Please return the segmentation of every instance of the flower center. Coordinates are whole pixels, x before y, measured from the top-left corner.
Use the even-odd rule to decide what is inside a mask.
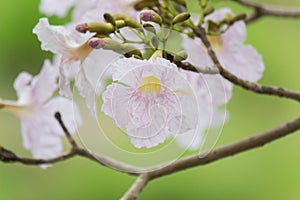
[[[162,84],[160,80],[154,76],[147,76],[143,78],[139,87],[139,90],[144,93],[149,94],[158,94],[162,89]]]
[[[213,49],[214,50],[216,51],[221,49],[223,45],[223,41],[221,37],[222,36],[214,35],[207,35],[207,39],[208,39]]]

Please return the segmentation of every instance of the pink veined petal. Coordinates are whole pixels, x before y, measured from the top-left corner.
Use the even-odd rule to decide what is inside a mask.
[[[41,0],[39,8],[40,11],[45,14],[49,16],[55,15],[59,17],[63,17],[66,16],[69,10],[78,0],[62,0],[64,1],[58,0]]]
[[[163,143],[166,137],[166,116],[164,112],[161,108],[160,106],[153,106],[150,112],[150,117],[149,121],[150,123],[146,126],[138,126],[137,124],[129,123],[126,129],[131,142],[136,148],[144,148],[142,147],[150,148],[159,144]]]
[[[54,68],[51,64],[49,60],[45,60],[44,65],[39,75],[34,78],[31,84],[32,86],[31,94],[33,99],[35,103],[40,103],[44,102],[49,98],[52,96],[53,92],[57,89],[57,85],[56,80],[57,82],[58,74],[57,69]]]
[[[121,128],[126,126],[129,122],[130,118],[128,114],[128,106],[130,94],[130,92],[127,88],[122,85],[114,83],[113,84],[108,86],[106,90],[103,94],[102,96],[103,100],[102,110],[104,113],[112,118],[117,126]]]

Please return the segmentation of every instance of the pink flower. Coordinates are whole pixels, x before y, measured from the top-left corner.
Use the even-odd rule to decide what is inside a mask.
[[[70,86],[70,81],[75,79],[75,83],[80,95],[84,97],[86,100],[87,105],[93,115],[96,116],[96,97],[97,93],[96,89],[98,80],[101,76],[104,70],[105,64],[117,56],[114,53],[101,50],[95,51],[86,43],[91,36],[91,34],[83,34],[79,35],[73,34],[62,26],[50,26],[47,18],[42,18],[33,30],[33,31],[41,42],[41,46],[43,50],[50,51],[60,57],[59,71],[60,73],[59,85],[61,94],[68,97],[72,97],[72,92]]]
[[[219,133],[213,133],[215,129],[224,125],[228,118],[228,114],[224,106],[230,99],[232,95],[232,84],[226,80],[225,80],[219,75],[206,75],[184,70],[182,70],[181,73],[185,74],[190,85],[194,89],[194,93],[196,97],[197,101],[198,112],[199,114],[197,124],[198,122],[197,128],[191,130],[183,134],[179,134],[175,136],[175,140],[182,148],[194,150],[205,144],[206,148],[210,145],[214,145],[218,137]]]
[[[40,4],[40,11],[45,14],[49,16],[56,15],[59,17],[63,17],[67,15],[72,7],[75,7],[72,16],[72,22],[75,23],[91,21],[98,21],[101,19],[100,16],[107,12],[113,13],[120,12],[128,14],[133,17],[135,17],[137,12],[133,8],[133,4],[136,0],[115,0],[111,1],[101,0],[90,0],[86,1],[80,0],[66,0],[62,1],[56,0],[42,0]]]
[[[57,85],[56,83],[58,75],[56,69],[52,66],[48,60],[46,60],[40,74],[34,77],[30,73],[23,72],[18,76],[14,83],[14,87],[17,93],[18,101],[1,101],[0,104],[4,107],[2,108],[14,114],[21,119],[21,128],[23,140],[23,144],[26,149],[31,150],[33,157],[46,159],[55,157],[61,154],[63,148],[60,137],[64,136],[64,132],[54,117],[55,112],[60,112],[64,122],[70,133],[74,134],[77,128],[81,123],[80,115],[77,106],[70,100],[60,97],[51,98],[53,94],[57,89]]]
[[[264,64],[262,58],[258,53],[252,46],[244,44],[246,37],[246,27],[244,21],[238,21],[231,26],[226,32],[218,36],[213,36],[209,35],[207,36],[211,44],[213,49],[216,53],[219,60],[223,67],[230,71],[232,73],[241,78],[251,81],[256,81],[260,79],[264,70]],[[188,54],[188,61],[195,65],[202,66],[207,66],[211,67],[214,65],[212,61],[208,55],[205,47],[202,43],[200,39],[192,39],[184,37],[182,45]],[[214,21],[218,21],[227,15],[233,15],[230,9],[226,8],[218,10],[213,13],[205,18],[206,22],[209,18]]]
[[[102,111],[113,119],[116,125],[121,128],[125,128],[131,142],[135,147],[140,148],[144,147],[149,148],[164,142],[168,131],[175,133],[183,133],[191,129],[196,128],[198,120],[198,114],[196,98],[185,77],[178,71],[177,66],[162,58],[152,58],[149,60],[140,60],[133,58],[124,58],[113,63],[110,67],[114,70],[113,75],[113,83],[109,85],[103,95],[103,100]]]

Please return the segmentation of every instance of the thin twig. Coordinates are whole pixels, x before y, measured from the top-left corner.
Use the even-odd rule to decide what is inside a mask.
[[[242,0],[234,0],[239,4],[253,8],[254,8],[254,10],[252,14],[248,15],[246,22],[251,22],[255,20],[264,16],[287,17],[292,18],[299,18],[300,16],[300,9],[288,8],[284,8],[276,6],[267,5],[267,4],[258,3]]]
[[[296,100],[296,101],[300,101],[300,93],[295,91],[290,90],[278,87],[268,86],[263,85],[252,82],[239,78],[224,68],[223,68],[218,59],[213,49],[212,48],[210,43],[206,36],[205,30],[201,27],[197,27],[194,31],[197,36],[200,37],[203,43],[206,47],[208,53],[214,64],[218,69],[220,74],[226,79],[235,84],[247,90],[249,90],[256,93],[270,95],[281,97],[283,97]]]
[[[56,112],[55,115],[55,117],[63,130],[65,134],[67,139],[71,145],[73,149],[77,149],[78,147],[77,143],[76,142],[73,138],[68,130],[65,125],[63,121],[60,113],[58,112]]]

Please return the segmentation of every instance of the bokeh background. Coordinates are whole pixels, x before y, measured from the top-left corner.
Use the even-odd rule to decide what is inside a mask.
[[[140,199],[204,199],[221,200],[230,199],[257,200],[268,199],[279,200],[283,199],[296,200],[300,199],[300,131],[294,134],[260,148],[218,161],[208,165],[187,170],[182,172],[158,179],[150,183],[140,195]],[[98,165],[83,158],[74,158],[57,164],[43,171],[39,166],[26,166],[19,164],[8,164],[0,163],[0,200],[75,199],[119,199],[130,186],[135,178]],[[0,97],[4,99],[16,99],[12,84],[19,72],[25,70],[34,74],[38,73],[45,58],[51,58],[51,53],[40,51],[40,45],[32,30],[41,15],[38,10],[39,0],[25,1],[21,0],[9,1],[0,0]],[[252,44],[263,56],[266,68],[263,78],[260,83],[285,87],[295,90],[300,90],[300,19],[286,19],[266,17],[249,25],[247,43]],[[233,97],[228,106],[230,114],[230,120],[225,126],[217,145],[221,145],[238,140],[280,124],[299,115],[299,105],[294,101],[273,97],[258,95],[235,87]],[[19,121],[8,113],[0,112],[0,144],[22,155],[31,155],[22,146]],[[283,6],[300,7],[300,0],[272,1],[259,1]],[[217,1],[216,7],[229,6],[236,12],[246,11],[244,8],[228,1]],[[52,17],[51,23],[61,23],[69,20]],[[197,0],[190,0],[192,9]]]

